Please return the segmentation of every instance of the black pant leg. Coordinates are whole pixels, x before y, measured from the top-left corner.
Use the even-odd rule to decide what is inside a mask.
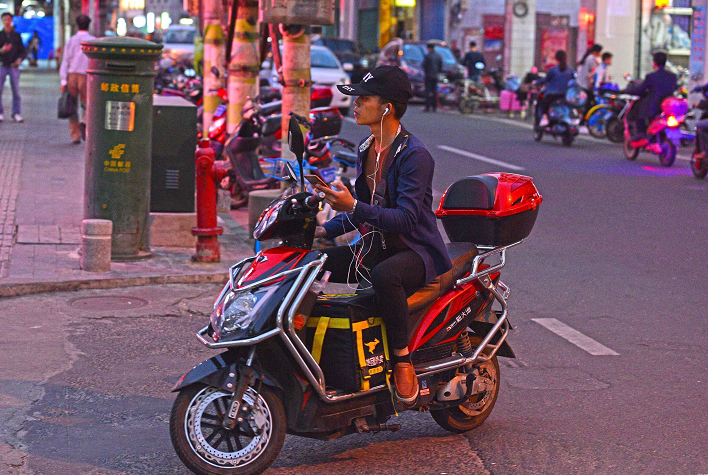
[[[424,285],[425,275],[425,266],[423,260],[415,251],[408,249],[396,253],[382,260],[371,270],[372,282],[377,298],[377,313],[385,321],[388,341],[390,349],[405,349],[408,345],[409,315],[407,298]]]

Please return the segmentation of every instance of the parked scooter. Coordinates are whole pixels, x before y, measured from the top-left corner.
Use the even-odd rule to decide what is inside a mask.
[[[642,149],[658,155],[661,165],[668,167],[674,164],[681,139],[685,137],[681,130],[681,123],[684,122],[687,109],[687,103],[685,99],[670,97],[663,100],[661,106],[662,114],[651,122],[646,131],[646,138],[633,142],[630,135],[627,119],[629,112],[639,98],[635,96],[630,102],[628,110],[624,117],[624,144],[623,148],[625,156],[628,160],[635,160]]]
[[[232,197],[232,210],[248,203],[248,193],[253,190],[273,188],[278,187],[278,180],[264,173],[261,164],[261,159],[273,159],[280,156],[281,120],[280,110],[282,105],[279,101],[262,105],[251,102],[244,106],[243,117],[234,134],[229,137],[224,145],[224,154],[231,164],[228,186]],[[324,107],[311,110],[308,121],[310,130],[306,147],[306,158],[311,165],[321,167],[328,166],[331,162],[331,155],[326,142],[310,143],[311,140],[323,137],[336,135],[341,131],[342,117],[337,107]]]
[[[540,141],[544,134],[549,134],[556,138],[560,137],[564,146],[571,146],[575,138],[579,132],[579,126],[583,117],[582,112],[588,101],[588,94],[584,89],[577,85],[573,85],[566,90],[565,99],[560,99],[549,106],[548,113],[548,123],[544,125],[535,125],[533,131],[533,137],[535,141]],[[533,108],[535,117],[540,100],[544,97],[545,91],[542,90],[538,95]]]
[[[355,295],[320,295],[329,275],[321,273],[328,255],[311,249],[322,197],[303,192],[273,202],[260,216],[253,235],[257,240],[282,239],[282,244],[239,262],[229,270],[229,281],[217,299],[208,325],[196,333],[200,341],[209,348],[225,350],[180,377],[173,390],[178,393],[172,408],[169,425],[172,444],[183,463],[196,474],[258,475],[267,469],[277,457],[287,433],[328,441],[348,434],[399,430],[400,424],[386,424],[391,417],[404,410],[429,411],[436,422],[447,430],[460,433],[479,427],[491,413],[500,390],[500,369],[497,357],[516,357],[506,341],[509,329],[507,302],[509,288],[499,280],[508,249],[520,243],[531,232],[542,199],[530,177],[500,173],[464,178],[449,186],[437,211],[451,240],[460,243],[467,250],[454,260],[453,268],[407,299],[411,313],[410,348],[419,383],[419,398],[413,407],[403,407],[392,397],[388,348],[385,327],[375,310],[375,295],[360,288]],[[305,147],[301,132],[292,119],[288,143],[303,167]]]

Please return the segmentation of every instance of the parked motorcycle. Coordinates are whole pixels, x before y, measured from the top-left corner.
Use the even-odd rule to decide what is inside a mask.
[[[635,160],[641,149],[658,155],[661,165],[668,167],[673,165],[681,139],[685,137],[681,130],[680,125],[684,122],[687,109],[687,100],[674,97],[669,97],[663,100],[661,106],[662,114],[651,122],[646,131],[646,138],[633,142],[630,135],[627,119],[628,113],[639,98],[635,96],[630,102],[628,111],[624,118],[625,131],[623,148],[625,156],[628,160]]]
[[[462,243],[466,251],[454,260],[453,268],[407,299],[411,313],[410,348],[419,383],[419,398],[412,408],[402,407],[393,396],[385,325],[377,315],[373,293],[359,289],[355,295],[320,295],[329,275],[321,273],[328,255],[311,249],[322,197],[304,191],[273,202],[260,216],[253,235],[257,240],[280,239],[283,245],[263,251],[234,265],[229,271],[229,281],[217,299],[208,325],[196,333],[199,340],[209,348],[225,350],[180,377],[173,390],[178,393],[171,411],[169,427],[173,446],[183,463],[196,474],[258,475],[268,468],[277,457],[287,433],[328,441],[348,434],[399,430],[400,425],[387,423],[392,416],[405,410],[428,411],[440,426],[452,432],[464,432],[478,427],[491,413],[500,390],[500,370],[497,357],[516,357],[506,341],[509,329],[507,301],[509,288],[499,280],[508,249],[520,243],[531,232],[542,199],[530,177],[500,173],[463,178],[448,188],[437,211],[451,240]],[[292,118],[288,144],[303,167],[305,147],[301,132]]]

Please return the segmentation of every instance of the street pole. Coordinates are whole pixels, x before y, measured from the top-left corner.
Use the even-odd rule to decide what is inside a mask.
[[[235,4],[232,8],[238,8],[235,33],[231,49],[231,56],[229,64],[228,85],[227,128],[228,134],[232,134],[242,118],[242,108],[248,97],[254,98],[258,92],[258,75],[260,68],[257,43],[258,37],[258,0],[234,0]]]
[[[223,83],[225,63],[224,58],[225,54],[224,47],[224,34],[221,22],[223,13],[222,5],[220,0],[204,0],[204,17],[204,74],[203,95],[204,99],[203,124],[203,135],[207,136],[213,115],[220,102],[218,91]]]
[[[284,83],[282,97],[282,120],[281,124],[282,136],[282,158],[293,159],[294,155],[289,149],[287,142],[288,135],[289,115],[291,111],[306,117],[309,115],[311,90],[310,59],[310,38],[305,32],[305,27],[301,25],[280,27],[283,35],[282,60],[283,77]],[[273,48],[277,48],[277,44],[273,44]]]

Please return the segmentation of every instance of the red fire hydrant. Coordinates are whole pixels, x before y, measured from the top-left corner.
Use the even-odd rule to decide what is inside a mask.
[[[226,169],[215,165],[215,151],[211,148],[209,139],[201,139],[195,156],[196,166],[197,227],[192,228],[192,234],[198,237],[196,248],[196,254],[192,256],[193,261],[204,262],[220,262],[220,247],[217,235],[223,234],[223,228],[217,225],[217,184],[228,174]]]

